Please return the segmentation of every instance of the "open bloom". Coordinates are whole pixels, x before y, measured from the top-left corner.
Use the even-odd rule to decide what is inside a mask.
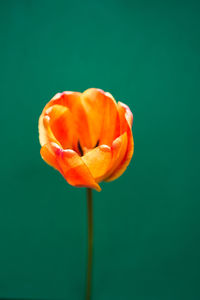
[[[79,187],[86,187],[93,188],[100,191],[101,189],[98,183],[102,181],[112,181],[119,177],[126,169],[132,157],[134,145],[131,127],[132,127],[133,116],[128,106],[120,102],[117,103],[110,93],[105,92],[99,89],[91,88],[82,93],[76,92],[65,92],[56,94],[45,106],[39,119],[39,135],[40,143],[42,147],[40,152],[43,159],[50,165],[59,171],[64,177],[69,184]]]

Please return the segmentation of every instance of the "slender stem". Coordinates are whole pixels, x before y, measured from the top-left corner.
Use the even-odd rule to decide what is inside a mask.
[[[91,298],[91,288],[92,270],[92,261],[93,235],[93,212],[92,193],[92,189],[88,188],[87,191],[87,198],[88,216],[88,260],[87,279],[87,285],[86,296],[86,300],[90,300]]]

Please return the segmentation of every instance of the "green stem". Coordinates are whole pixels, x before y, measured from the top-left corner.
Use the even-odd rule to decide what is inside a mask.
[[[92,205],[93,207],[92,198],[92,189],[88,188],[87,191],[87,198],[88,216],[88,260],[87,279],[87,285],[86,296],[86,300],[90,300],[91,298],[91,289],[92,271],[92,257],[93,239],[93,210]]]

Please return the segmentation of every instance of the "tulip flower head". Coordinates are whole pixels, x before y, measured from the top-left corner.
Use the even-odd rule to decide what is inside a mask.
[[[69,184],[78,187],[86,187],[95,189],[98,191],[102,190],[98,184],[102,181],[111,181],[117,179],[126,169],[129,164],[133,154],[134,145],[131,127],[132,127],[133,116],[128,106],[120,102],[117,103],[110,93],[105,92],[99,89],[91,88],[82,93],[76,92],[65,92],[56,94],[45,106],[39,119],[39,139],[42,147],[40,152],[43,160],[61,173]]]

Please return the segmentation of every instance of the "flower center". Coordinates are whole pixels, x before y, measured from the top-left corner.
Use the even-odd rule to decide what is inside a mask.
[[[82,157],[84,153],[83,154],[83,150],[80,144],[80,141],[78,141],[78,149]]]
[[[89,149],[85,147],[82,147],[79,140],[77,146],[78,146],[79,154],[82,156],[88,152],[92,150],[93,149]],[[94,147],[95,148],[99,146],[99,139]]]

